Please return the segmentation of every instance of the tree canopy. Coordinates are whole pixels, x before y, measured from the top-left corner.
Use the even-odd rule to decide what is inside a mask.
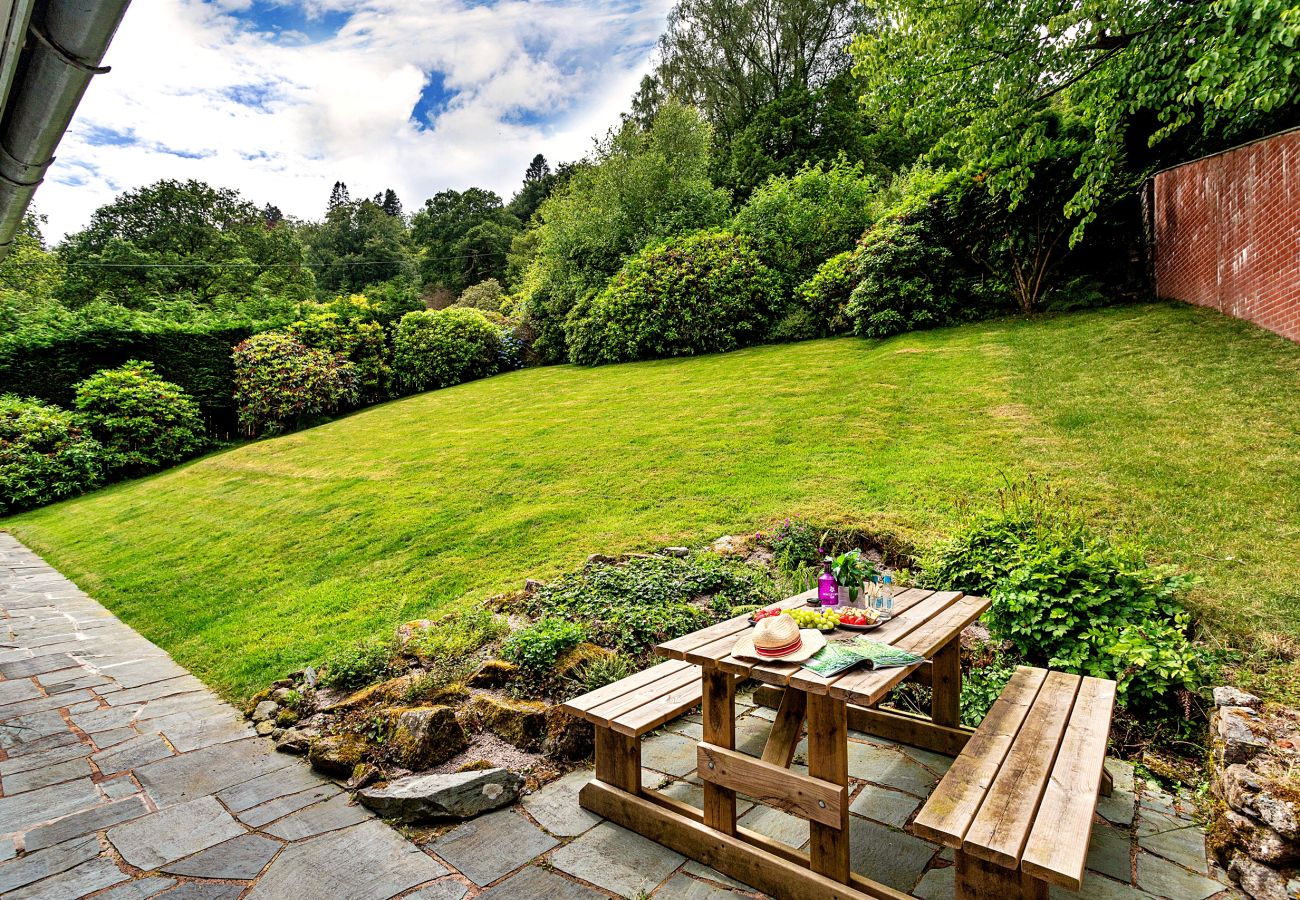
[[[520,227],[518,219],[505,209],[500,197],[493,191],[472,187],[464,191],[445,190],[426,200],[423,207],[412,216],[411,235],[413,243],[425,252],[420,264],[421,275],[426,285],[447,288],[457,293],[472,284],[490,277],[504,280],[507,253],[514,233]]]

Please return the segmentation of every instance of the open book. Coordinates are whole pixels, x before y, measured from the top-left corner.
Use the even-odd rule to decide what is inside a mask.
[[[861,636],[850,642],[829,642],[825,647],[802,665],[823,676],[828,677],[858,666],[873,669],[908,666],[923,661],[922,657]]]

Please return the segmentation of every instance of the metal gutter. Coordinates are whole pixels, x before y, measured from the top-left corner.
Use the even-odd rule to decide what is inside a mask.
[[[35,191],[53,160],[53,155],[93,75],[108,71],[100,64],[130,0],[13,0],[15,15],[19,5],[34,5],[25,29],[26,41],[16,62],[12,85],[4,99],[3,117],[0,121],[0,260],[8,253],[12,240]],[[0,79],[11,62],[7,53],[1,62]],[[10,34],[2,48],[8,51]]]

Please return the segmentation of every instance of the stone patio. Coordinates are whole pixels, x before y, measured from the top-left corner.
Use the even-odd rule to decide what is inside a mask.
[[[349,800],[338,785],[317,775],[299,758],[274,753],[268,741],[254,736],[239,713],[7,534],[0,533],[0,895],[6,898],[253,898],[307,900],[313,898],[559,900],[611,897],[710,900],[761,896],[735,881],[580,809],[576,795],[591,773],[578,770],[526,797],[521,805],[461,824],[420,848]],[[1082,893],[1053,892],[1054,898],[1203,900],[1236,896],[1206,860],[1203,835],[1191,819],[1189,803],[1134,780],[1131,766],[1111,760],[1117,791],[1101,804]],[[904,829],[949,763],[945,757],[853,733],[850,756],[853,868],[920,899],[952,897],[951,852],[915,837]],[[700,720],[688,715],[645,740],[643,781],[699,807],[703,790],[693,772]],[[797,846],[807,841],[807,824],[779,811],[743,802],[738,807],[745,826]],[[773,713],[741,699],[737,736],[741,749],[761,749]]]

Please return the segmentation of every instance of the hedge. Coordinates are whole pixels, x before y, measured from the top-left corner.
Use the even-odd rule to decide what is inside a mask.
[[[0,338],[0,394],[9,393],[38,398],[71,409],[77,384],[100,370],[119,367],[131,359],[152,361],[159,376],[176,384],[198,402],[209,432],[218,436],[234,434],[236,425],[232,347],[266,327],[251,323],[211,325],[157,323],[143,326],[95,323],[66,332],[18,333]]]

